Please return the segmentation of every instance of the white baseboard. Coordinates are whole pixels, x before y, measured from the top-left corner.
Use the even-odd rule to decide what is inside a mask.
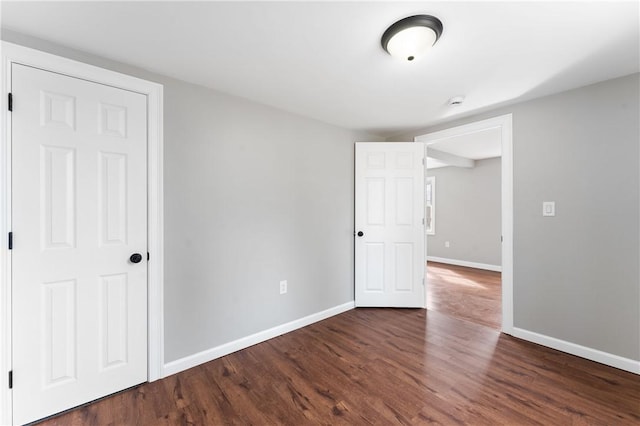
[[[574,355],[616,368],[638,374],[640,374],[640,361],[635,360],[623,357],[598,350],[537,333],[515,327],[510,334],[515,337],[555,349]]]
[[[355,307],[354,302],[351,301],[299,319],[241,338],[231,342],[164,364],[163,371],[163,377],[166,377],[229,354],[303,327],[350,310]]]
[[[500,272],[502,271],[502,267],[499,265],[494,265],[467,261],[430,256],[427,256],[427,261],[454,265],[486,270]]]

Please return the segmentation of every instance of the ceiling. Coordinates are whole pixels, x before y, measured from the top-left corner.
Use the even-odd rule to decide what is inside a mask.
[[[637,1],[623,2],[458,2],[337,2],[333,1],[301,2],[14,2],[2,0],[2,28],[77,49],[344,127],[389,136],[476,112],[625,75],[639,71],[639,6]],[[443,21],[444,34],[427,56],[415,62],[402,62],[387,55],[380,46],[380,36],[391,23],[412,14],[431,14]],[[448,98],[464,94],[466,103],[456,107],[447,106]]]
[[[456,157],[471,160],[480,160],[492,158],[501,157],[502,128],[498,127],[487,129],[440,139],[428,145],[427,150],[427,168],[430,169],[455,165],[443,158],[435,158],[429,154],[435,150],[449,154]]]

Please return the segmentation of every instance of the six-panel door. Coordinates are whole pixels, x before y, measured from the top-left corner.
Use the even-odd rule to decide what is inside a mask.
[[[12,227],[14,242],[12,254],[13,406],[13,419],[16,424],[30,422],[143,382],[147,379],[147,249],[146,96],[136,93],[25,66],[14,64],[12,70],[13,111],[11,115],[12,135]],[[129,261],[130,254],[143,253],[143,261],[136,264]]]
[[[355,297],[356,306],[401,307],[425,307],[424,284],[425,262],[424,219],[424,146],[420,143],[356,143],[355,204],[356,217],[355,224],[355,278],[356,282]]]

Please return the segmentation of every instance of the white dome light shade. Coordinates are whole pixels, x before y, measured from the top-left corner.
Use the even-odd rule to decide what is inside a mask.
[[[393,56],[401,59],[405,59],[410,61],[421,56],[431,48],[437,39],[436,34],[432,29],[425,27],[412,27],[403,30],[397,33],[391,38],[387,44],[387,51]]]
[[[442,24],[437,18],[427,15],[416,15],[401,20],[395,23],[385,31],[382,37],[382,47],[391,55],[403,60],[412,61],[427,52],[435,43],[442,33]]]

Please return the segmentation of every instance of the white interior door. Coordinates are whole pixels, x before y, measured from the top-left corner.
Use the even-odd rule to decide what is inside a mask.
[[[420,143],[399,143],[362,142],[356,143],[355,202],[355,304],[360,307],[425,307],[424,285],[425,263],[424,198],[424,145]]]
[[[13,64],[11,90],[13,94],[12,129],[12,313],[13,423],[20,424],[30,422],[146,381],[147,375],[147,249],[146,96],[136,93],[25,66]],[[135,253],[142,255],[139,264],[130,256]]]

